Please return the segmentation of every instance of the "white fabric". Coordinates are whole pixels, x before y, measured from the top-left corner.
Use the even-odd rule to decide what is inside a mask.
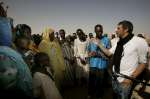
[[[42,73],[38,72],[36,72],[33,77],[33,89],[34,95],[35,97],[39,97],[41,99],[62,99],[62,98],[57,88],[56,87],[55,82],[48,76]]]
[[[149,46],[148,55],[148,68],[150,71],[150,48]]]
[[[89,65],[88,64],[84,65],[81,63],[80,59],[77,58],[77,62],[76,73],[76,78],[79,79],[83,77],[88,79],[89,75]]]
[[[87,41],[83,42],[82,42],[77,38],[74,43],[74,56],[77,57],[83,58],[83,59],[88,56],[86,48],[87,48],[88,44],[88,42]]]
[[[76,73],[76,77],[79,78],[83,77],[88,78],[89,73],[88,75],[89,71],[89,65],[88,64],[84,65],[82,64],[79,58],[79,57],[83,59],[84,61],[85,59],[88,55],[87,51],[87,47],[89,43],[88,44],[89,41],[82,42],[77,38],[74,43],[74,56],[78,58],[76,58],[77,62]]]
[[[124,45],[124,50],[122,54],[122,57],[120,65],[120,73],[130,76],[132,75],[132,74],[141,62],[142,63],[147,63],[147,57],[148,49],[148,45],[146,41],[144,39],[134,36],[129,42]],[[114,54],[117,44],[117,43],[109,50]],[[118,81],[121,82],[125,79],[124,78],[118,77]],[[114,67],[113,70],[114,72]]]

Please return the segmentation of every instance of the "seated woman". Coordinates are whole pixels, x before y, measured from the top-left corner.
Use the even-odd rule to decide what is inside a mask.
[[[33,75],[33,89],[34,97],[38,99],[62,99],[62,98],[57,88],[56,87],[55,83],[53,78],[52,69],[50,66],[49,58],[47,54],[40,52],[42,53],[37,53],[34,57],[34,61],[35,65],[33,66],[31,70]]]

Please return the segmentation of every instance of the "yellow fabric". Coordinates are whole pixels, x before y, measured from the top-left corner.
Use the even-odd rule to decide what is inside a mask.
[[[47,53],[50,59],[50,62],[53,68],[54,72],[54,76],[56,84],[59,88],[60,84],[60,83],[63,79],[64,74],[63,74],[65,69],[65,65],[63,56],[61,48],[57,40],[55,39],[54,41],[50,41],[49,38],[49,34],[53,32],[54,32],[54,30],[49,28],[46,28],[44,32],[43,33],[42,39],[43,39],[39,45],[39,47],[38,47],[40,52],[42,52]]]
[[[49,35],[55,31],[51,28],[47,28],[49,27],[45,28],[45,30],[43,32],[42,39],[47,40],[45,41],[49,41]]]
[[[33,41],[31,40],[29,45],[29,49],[33,51],[34,53],[38,53],[40,51],[33,46],[35,45]]]

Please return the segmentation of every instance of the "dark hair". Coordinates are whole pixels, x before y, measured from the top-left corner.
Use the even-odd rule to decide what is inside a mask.
[[[78,36],[83,35],[84,35],[84,33],[82,29],[77,29],[76,32]],[[79,33],[79,31],[80,31],[80,32]]]
[[[38,34],[33,34],[32,36],[34,43],[38,46],[40,43],[42,39],[42,36]]]
[[[76,33],[72,33],[75,34],[76,36]]]
[[[30,35],[32,31],[30,26],[26,24],[17,24],[16,28],[14,29],[18,32],[20,33],[18,35],[24,36],[26,32],[30,33]]]
[[[0,2],[0,16],[3,17],[7,17],[7,14],[5,10],[2,5],[3,3],[4,2]]]
[[[116,36],[117,35],[113,34],[111,35],[111,39],[115,38]]]
[[[60,29],[59,31],[63,31],[61,32],[66,33],[64,29]]]
[[[93,35],[93,33],[89,33],[89,35]]]
[[[82,34],[83,32],[83,30],[81,29],[77,29],[76,32],[77,34],[80,30]]]
[[[100,27],[103,33],[103,26],[101,24],[97,24],[95,27],[95,31],[97,27]]]
[[[44,58],[49,59],[49,57],[46,53],[42,52],[37,53],[34,57],[34,63],[36,64],[40,64],[38,63],[44,59]]]
[[[137,36],[142,38],[146,38],[142,35],[144,34],[139,34]]]
[[[119,21],[118,25],[122,25],[124,29],[128,29],[128,32],[131,33],[133,32],[133,24],[129,21],[125,20],[120,22]]]
[[[32,68],[31,67],[32,76],[33,76],[35,72],[40,72],[45,74],[49,76],[53,79],[52,77],[47,71],[45,67],[44,65],[44,67],[40,65],[41,62],[47,60],[49,60],[49,58],[47,54],[42,52],[40,52],[35,55],[34,56],[34,64]],[[51,71],[53,74],[52,68]]]

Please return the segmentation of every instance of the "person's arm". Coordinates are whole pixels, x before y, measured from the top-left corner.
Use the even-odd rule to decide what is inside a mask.
[[[130,77],[135,78],[135,79],[142,73],[146,66],[146,64],[142,63],[143,64],[139,64],[135,71],[132,73]],[[129,79],[125,79],[122,83],[127,85],[131,85],[133,81]]]
[[[106,56],[111,57],[113,56],[112,52],[111,52],[106,48],[103,46],[101,42],[100,42],[96,44],[98,45],[98,46]]]
[[[78,52],[77,45],[77,41],[75,39],[74,46],[74,57],[78,57],[77,52]]]
[[[138,60],[139,64],[135,70],[131,75],[131,77],[136,78],[143,72],[146,67],[147,59],[148,50],[148,46],[146,42],[147,41],[139,40],[139,42],[137,42],[140,46],[141,47],[138,46],[137,50],[138,56]],[[127,79],[126,78],[123,82],[123,83],[130,84],[132,83],[132,81]]]
[[[91,57],[96,56],[96,52],[95,51],[91,51],[92,42],[94,41],[91,40],[88,45],[87,47],[87,51],[88,57]]]
[[[89,52],[88,46],[89,48],[89,42],[87,42],[86,45],[85,49],[85,53],[84,57],[87,58],[88,56],[88,50]]]
[[[131,77],[136,78],[143,72],[146,66],[146,64],[142,63],[143,64],[139,64],[139,65],[136,69],[132,74]]]
[[[148,50],[148,46],[147,42],[143,39],[143,40],[139,42],[140,44],[140,48],[139,46],[137,52],[138,50],[138,59],[140,60],[138,60],[140,64],[139,65],[136,69],[132,74],[131,76],[135,78],[139,76],[143,71],[146,67],[147,60]]]

